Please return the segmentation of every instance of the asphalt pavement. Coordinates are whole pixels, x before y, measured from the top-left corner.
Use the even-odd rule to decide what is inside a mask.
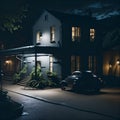
[[[118,88],[112,88],[102,89],[99,94],[90,94],[76,93],[69,91],[63,91],[59,88],[47,88],[42,90],[38,90],[31,88],[26,87],[18,85],[14,85],[10,83],[12,82],[6,81],[4,81],[3,84],[3,89],[8,90],[8,92],[16,93],[17,94],[32,98],[38,100],[51,104],[59,106],[62,106],[71,109],[83,112],[88,113],[99,115],[105,117],[105,120],[106,120],[106,117],[111,120],[112,119],[120,120],[120,89]],[[102,120],[104,119],[99,119]]]

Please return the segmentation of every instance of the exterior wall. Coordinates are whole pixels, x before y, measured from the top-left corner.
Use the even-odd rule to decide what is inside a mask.
[[[50,69],[50,56],[54,57],[53,58],[53,72],[56,72],[57,73],[59,78],[61,78],[61,65],[56,61],[59,61],[57,58],[50,54],[38,54],[37,57],[37,62],[40,63],[41,71],[44,77],[46,77],[47,70],[48,72]],[[28,73],[30,74],[33,68],[35,68],[35,59],[34,55],[30,57],[29,56],[25,58],[25,60],[28,66]]]
[[[120,77],[120,64],[117,64],[117,60],[120,60],[120,52],[118,51],[108,51],[104,53],[103,58],[103,75],[114,76]]]
[[[80,70],[81,71],[86,70],[90,70],[94,73],[100,75],[101,75],[101,73],[102,71],[100,62],[102,58],[100,57],[102,56],[93,55],[89,54],[91,55],[72,55],[71,58],[71,73],[76,70]]]
[[[33,28],[33,43],[35,46],[36,42],[36,35],[39,30],[42,34],[42,36],[40,42],[40,46],[51,46],[58,47],[59,45],[60,43],[61,45],[61,24],[59,20],[49,13],[50,12],[45,11],[41,16],[40,18],[36,23]],[[53,26],[55,27],[55,43],[51,43],[50,40],[50,27]],[[47,20],[45,20],[45,16],[47,16]]]
[[[61,66],[62,68],[61,64],[61,60],[56,57],[53,57],[53,72],[56,72],[59,78],[61,79],[62,77],[62,72],[61,69],[62,71]]]
[[[63,48],[64,53],[62,53],[62,57],[58,52],[58,56],[62,58],[62,68],[61,70],[61,65],[54,62],[54,69],[59,75],[59,72],[61,77],[61,73],[62,71],[62,76],[63,78],[67,76],[67,75],[71,73],[71,56],[73,53],[73,51],[79,55],[77,56],[81,56],[81,70],[86,69],[88,69],[88,60],[89,54],[83,55],[80,54],[82,53],[79,53],[82,49],[83,52],[89,51],[92,49],[93,51],[93,45],[91,49],[91,47],[94,43],[95,42],[90,43],[90,28],[95,28],[92,23],[93,22],[91,18],[89,19],[84,18],[79,21],[76,18],[75,21],[65,21],[61,23],[59,19],[58,19],[50,13],[47,11],[45,11],[41,16],[34,26],[33,29],[33,43],[35,46],[36,42],[36,35],[38,31],[40,31],[42,35],[41,39],[40,40],[40,44],[38,44],[36,45],[42,46],[59,47],[62,45],[62,50]],[[80,27],[81,34],[81,38],[80,42],[72,42],[72,27]],[[53,26],[55,27],[55,43],[51,43],[50,40],[50,27]],[[43,66],[44,67],[41,69],[45,70],[49,68]],[[49,66],[49,64],[46,64],[47,65]],[[47,19],[45,18],[46,16],[47,18]],[[36,58],[39,59],[39,58],[40,57]],[[84,23],[83,21],[84,19]],[[49,63],[49,61],[47,62]]]
[[[15,56],[6,56],[8,57],[4,57],[2,60],[3,65],[2,63],[2,69],[5,75],[6,74],[11,74],[11,75],[15,73],[13,72],[18,72],[20,70],[21,66],[21,62],[18,60],[17,60]]]

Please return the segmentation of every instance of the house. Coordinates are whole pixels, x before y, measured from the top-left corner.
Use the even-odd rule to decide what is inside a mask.
[[[45,54],[44,58],[46,59],[49,67],[48,68],[44,66],[43,70],[45,70],[45,68],[49,69],[52,73],[52,71],[57,71],[57,73],[61,74],[62,78],[69,74],[75,70],[78,70],[89,69],[96,73],[96,72],[100,72],[100,66],[97,66],[101,58],[100,53],[99,55],[97,54],[101,51],[100,50],[97,46],[98,44],[96,30],[96,25],[95,27],[96,20],[90,16],[83,16],[67,14],[53,11],[44,11],[40,18],[38,20],[35,24],[33,28],[33,44],[43,48],[45,49],[49,47],[51,47],[51,49],[55,48],[57,49],[55,53],[53,54],[49,54],[47,57]],[[41,67],[42,65],[42,60],[41,61]],[[96,69],[99,68],[99,71]]]
[[[96,19],[88,15],[89,16],[84,16],[69,14],[54,11],[46,10],[44,10],[40,17],[35,23],[33,27],[33,41],[31,46],[26,46],[8,50],[5,50],[0,52],[1,56],[6,56],[3,61],[5,61],[3,65],[2,63],[2,68],[8,72],[12,72],[13,73],[20,70],[26,63],[28,67],[27,70],[27,75],[31,72],[33,68],[39,66],[43,75],[46,76],[47,71],[57,73],[58,77],[62,79],[76,70],[91,70],[95,73],[101,75],[103,74],[103,56],[102,45],[99,28],[98,28]],[[12,55],[12,58],[8,56]],[[12,61],[17,61],[13,63]]]
[[[118,86],[120,86],[120,25],[119,23],[120,19],[120,15],[116,16],[114,16],[110,18],[104,19],[99,22],[100,23],[99,30],[103,31],[101,35],[103,38],[102,47],[103,45],[103,76],[105,76],[107,82],[113,86],[113,85]],[[104,26],[104,31],[103,28],[103,24]]]

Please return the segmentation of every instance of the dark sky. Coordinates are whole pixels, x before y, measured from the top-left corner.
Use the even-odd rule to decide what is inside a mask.
[[[27,4],[29,14],[26,20],[25,22],[24,20],[24,26],[23,24],[24,29],[22,29],[20,35],[16,38],[16,35],[13,39],[12,37],[12,40],[17,39],[19,38],[21,39],[19,41],[23,42],[27,38],[28,40],[32,38],[30,35],[33,35],[28,31],[32,29],[29,28],[29,26],[34,23],[34,20],[38,17],[40,16],[41,10],[46,9],[57,10],[71,13],[80,14],[87,13],[90,8],[93,14],[97,19],[101,19],[115,15],[120,15],[120,0],[1,0],[0,3],[0,17],[7,14],[14,14],[19,13],[16,11],[19,11],[21,7],[26,6]],[[20,38],[21,37],[20,36],[25,36],[22,38]],[[31,22],[33,21],[33,23]]]
[[[31,8],[32,8],[33,11],[37,11],[41,9],[46,9],[46,8],[48,9],[64,11],[70,12],[78,14],[84,13],[88,11],[90,8],[91,12],[92,10],[93,16],[97,16],[98,19],[100,19],[108,17],[113,15],[117,15],[119,14],[120,16],[120,0],[41,0],[43,1],[39,0],[28,0]]]
[[[0,12],[4,14],[5,13],[13,12],[14,13],[20,7],[24,4],[27,4],[32,12],[38,12],[43,9],[48,9],[64,11],[76,13],[79,13],[87,11],[87,9],[91,9],[91,10],[94,14],[94,15],[98,16],[99,14],[99,18],[103,17],[104,16],[114,15],[120,14],[120,0],[1,0],[0,5]]]
[[[69,9],[82,8],[87,7],[91,5],[92,6],[94,4],[98,5],[95,7],[100,7],[98,4],[98,3],[102,5],[106,4],[107,6],[108,4],[114,6],[119,6],[120,0],[31,0],[32,3],[35,4],[36,4],[37,7],[45,8],[58,9],[65,9],[63,10]],[[30,0],[28,0],[29,2],[31,1]]]

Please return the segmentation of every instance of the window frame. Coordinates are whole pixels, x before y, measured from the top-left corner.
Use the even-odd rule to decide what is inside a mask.
[[[40,44],[42,37],[42,33],[39,31],[37,31],[36,34],[36,44]]]
[[[55,26],[51,26],[50,29],[50,41],[51,43],[55,43]]]
[[[94,28],[90,28],[90,42],[94,42],[95,40],[95,29]]]
[[[52,72],[53,72],[53,56],[49,56],[49,71]]]
[[[96,72],[97,59],[96,56],[94,56],[90,55],[89,57],[88,55],[88,69],[94,72]]]
[[[72,26],[72,42],[78,41],[79,42],[81,38],[81,28],[78,26]]]
[[[82,57],[78,56],[74,55],[76,56],[72,55],[71,58],[71,73],[74,71],[79,71],[80,69],[80,65],[81,67],[80,62],[80,58]]]

